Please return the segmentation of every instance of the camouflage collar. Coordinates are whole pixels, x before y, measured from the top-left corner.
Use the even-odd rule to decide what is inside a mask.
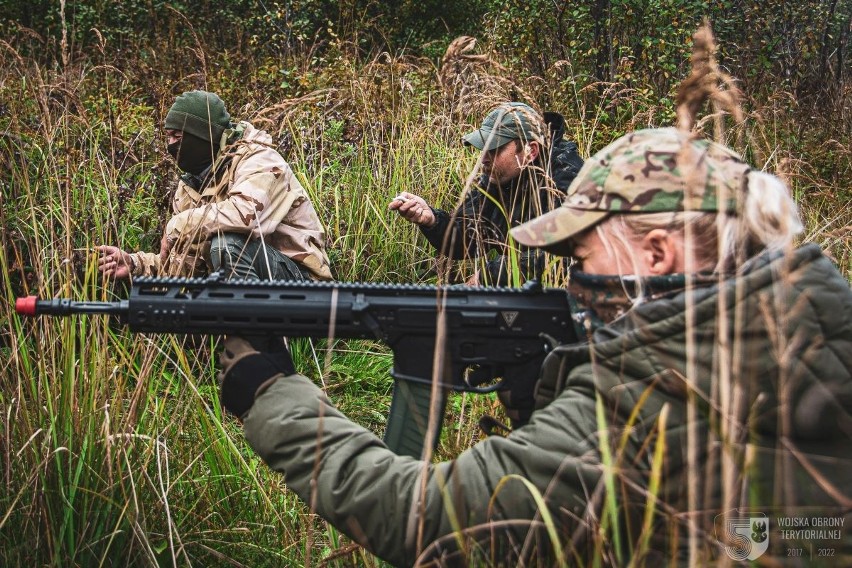
[[[687,273],[678,273],[659,276],[607,275],[590,274],[577,270],[570,270],[570,278],[585,287],[598,288],[616,288],[625,292],[630,296],[635,298],[641,296],[645,299],[650,299],[685,289],[687,285]],[[692,286],[702,286],[719,283],[719,275],[712,273],[696,273],[691,276]]]
[[[719,283],[719,274],[699,273],[688,276],[682,273],[649,277],[589,274],[578,270],[571,270],[568,288],[572,317],[581,336],[591,335],[597,328],[610,323],[621,317],[637,304],[675,295],[690,287],[705,287]]]

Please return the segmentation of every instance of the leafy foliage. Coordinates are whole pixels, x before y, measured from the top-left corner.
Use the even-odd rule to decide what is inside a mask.
[[[598,0],[586,3],[552,3],[544,1],[509,0],[492,4],[494,43],[509,56],[517,58],[539,75],[559,61],[570,61],[574,73],[603,82],[618,82],[628,87],[647,86],[658,96],[667,96],[683,74],[685,62],[683,51],[696,27],[705,17],[712,22],[715,34],[721,46],[720,61],[733,75],[743,80],[750,90],[786,88],[801,94],[832,93],[849,78],[850,71],[852,6],[832,0],[812,0],[793,4],[781,3],[683,0],[678,2],[623,0]]]

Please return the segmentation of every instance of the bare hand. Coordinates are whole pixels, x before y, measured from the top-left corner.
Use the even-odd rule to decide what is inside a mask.
[[[96,247],[100,254],[98,262],[98,269],[106,276],[118,279],[125,279],[129,277],[131,273],[131,259],[130,254],[114,246],[104,245]]]
[[[434,226],[436,222],[436,218],[432,209],[429,205],[423,198],[408,192],[402,192],[388,204],[388,209],[395,210],[404,218],[408,221],[428,228]]]

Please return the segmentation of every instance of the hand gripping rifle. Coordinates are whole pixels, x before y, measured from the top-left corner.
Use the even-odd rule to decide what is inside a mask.
[[[398,285],[388,284],[226,280],[215,274],[205,279],[139,278],[133,280],[129,299],[112,302],[82,302],[65,299],[40,300],[33,296],[16,299],[16,313],[28,316],[44,315],[103,314],[115,316],[134,333],[156,333],[258,336],[264,334],[293,337],[376,339],[390,346],[394,359],[391,373],[395,384],[385,436],[385,443],[397,454],[420,457],[426,443],[437,444],[448,389],[480,393],[528,385],[531,390],[547,351],[555,344],[577,342],[565,289],[544,289],[536,282],[529,282],[522,288],[475,288],[458,286]]]

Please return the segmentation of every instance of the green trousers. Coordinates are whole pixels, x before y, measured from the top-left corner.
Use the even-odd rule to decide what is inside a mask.
[[[309,273],[297,263],[274,248],[269,246],[260,239],[247,239],[246,235],[234,233],[224,233],[213,237],[211,243],[210,258],[214,271],[221,272],[228,280],[233,278],[263,280],[309,280]]]

